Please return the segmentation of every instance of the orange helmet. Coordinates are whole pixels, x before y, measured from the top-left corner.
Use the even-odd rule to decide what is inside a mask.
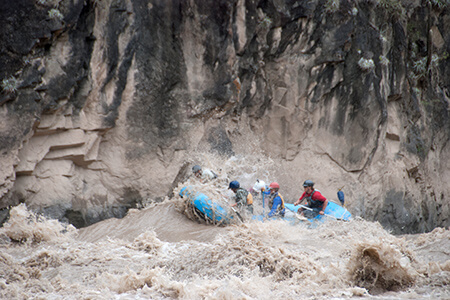
[[[270,189],[279,189],[280,187],[278,183],[276,182],[272,182],[269,186]]]

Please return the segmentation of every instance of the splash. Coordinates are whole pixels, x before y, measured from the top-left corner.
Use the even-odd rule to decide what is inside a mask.
[[[397,245],[386,242],[381,243],[362,243],[357,245],[351,260],[350,273],[353,274],[353,280],[357,286],[363,287],[373,294],[379,294],[388,291],[398,291],[410,286],[415,282],[418,275],[418,272],[412,268],[411,263],[412,257],[411,252],[402,247],[400,249]]]
[[[134,212],[122,219],[112,219],[77,231],[77,235],[61,231],[65,226],[46,226],[53,237],[30,243],[18,243],[11,239],[0,245],[0,298],[13,299],[20,298],[113,299],[280,299],[373,298],[373,294],[377,294],[377,299],[432,297],[438,299],[444,299],[449,296],[445,279],[449,263],[439,262],[439,270],[432,274],[421,273],[418,267],[424,263],[424,257],[421,252],[413,251],[415,247],[432,247],[438,243],[445,245],[449,230],[443,229],[432,234],[403,237],[392,236],[378,224],[358,219],[351,222],[332,221],[318,228],[308,229],[300,225],[291,225],[283,220],[268,222],[250,222],[224,227],[198,224],[188,219],[172,203],[162,203]],[[86,242],[86,236],[99,234],[105,238]],[[37,222],[36,227],[48,225],[48,220],[31,218]],[[448,255],[447,248],[434,247],[432,251]],[[31,240],[33,235],[20,234]],[[157,220],[151,226],[148,220]],[[183,217],[187,221],[179,224]],[[163,214],[164,218],[158,219]]]
[[[15,242],[29,243],[55,240],[62,237],[64,233],[73,233],[77,230],[71,225],[64,225],[56,220],[49,220],[42,216],[37,215],[32,212],[28,211],[25,204],[21,204],[12,208],[10,212],[10,216],[8,222],[6,222],[0,230],[0,235],[5,239],[9,239]]]

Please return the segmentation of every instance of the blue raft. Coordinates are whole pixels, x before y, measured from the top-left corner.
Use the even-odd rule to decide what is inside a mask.
[[[349,221],[351,219],[351,215],[348,211],[348,210],[341,206],[333,202],[329,201],[327,206],[324,212],[324,215],[318,215],[314,218],[308,220],[313,221],[317,221],[322,222],[331,217],[331,218],[339,220]],[[295,213],[297,213],[298,209],[303,206],[301,205],[294,206],[294,205],[289,203],[285,203],[285,207]]]
[[[209,197],[204,194],[199,192],[195,192],[191,186],[187,186],[182,188],[179,194],[182,198],[187,199],[193,206],[197,211],[204,215],[205,218],[214,223],[228,224],[233,220],[233,216],[228,213],[228,211],[218,204],[212,201]]]
[[[208,220],[215,224],[229,224],[235,219],[232,213],[218,204],[212,201],[209,197],[202,193],[194,191],[192,186],[187,186],[182,188],[179,194],[182,198],[187,199],[192,206]],[[351,214],[343,207],[333,202],[329,201],[323,215],[318,215],[312,219],[308,219],[308,221],[315,224],[324,222],[329,218],[340,220],[349,221],[351,218]],[[295,206],[289,203],[285,203],[285,207],[296,214],[298,210],[302,205]],[[286,217],[283,219],[293,224],[297,223],[298,219],[295,218]],[[262,221],[265,217],[260,215],[256,215],[251,218],[253,219]]]

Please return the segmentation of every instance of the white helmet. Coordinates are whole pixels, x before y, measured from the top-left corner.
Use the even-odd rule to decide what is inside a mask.
[[[261,180],[257,179],[255,185],[254,183],[253,190],[254,190],[258,192],[259,192],[265,188],[266,186],[265,182]]]

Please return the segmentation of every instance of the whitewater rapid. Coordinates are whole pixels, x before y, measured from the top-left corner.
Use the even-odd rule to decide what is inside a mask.
[[[13,209],[10,220],[0,231],[0,297],[6,299],[236,299],[341,299],[357,297],[376,299],[448,299],[450,295],[448,287],[450,276],[450,233],[448,229],[439,228],[430,233],[403,237],[392,236],[378,224],[359,219],[349,222],[332,221],[317,228],[309,229],[301,225],[292,226],[283,221],[264,222],[251,222],[223,227],[197,223],[179,214],[176,199],[133,212],[123,219],[110,219],[80,230],[43,218],[36,217],[22,205]]]
[[[438,228],[429,233],[399,236],[392,235],[375,222],[369,222],[357,217],[349,222],[331,220],[316,228],[309,228],[301,222],[294,224],[283,221],[248,221],[227,226],[215,226],[198,220],[187,212],[185,202],[177,194],[186,183],[192,185],[225,204],[231,196],[226,188],[229,178],[239,178],[247,185],[255,179],[251,164],[247,164],[246,170],[219,177],[214,184],[199,184],[189,180],[178,185],[172,198],[167,198],[161,203],[148,203],[145,208],[132,210],[122,219],[109,219],[81,229],[36,215],[22,204],[12,209],[10,219],[0,230],[0,298],[5,299],[352,299],[450,299],[450,229]],[[255,199],[255,212],[262,213],[261,201]],[[230,160],[229,165],[240,164]]]

